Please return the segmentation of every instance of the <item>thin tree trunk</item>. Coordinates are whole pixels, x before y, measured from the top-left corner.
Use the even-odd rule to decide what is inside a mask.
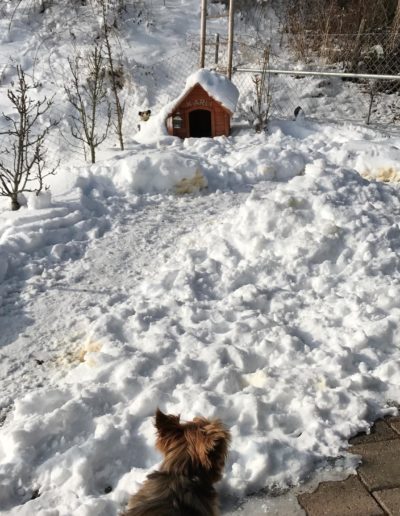
[[[11,207],[12,211],[16,211],[19,210],[20,206],[21,206],[18,200],[17,194],[12,194],[11,197]]]
[[[109,30],[107,22],[105,3],[103,1],[102,8],[105,40],[107,51],[110,69],[111,79],[111,84],[115,102],[116,113],[117,117],[117,134],[119,141],[121,150],[124,150],[124,144],[122,127],[123,123],[123,109],[121,105],[118,93],[118,88],[116,80],[114,64],[111,45],[109,37]]]
[[[95,149],[94,145],[90,145],[91,159],[92,164],[96,163],[95,162],[95,157],[96,159],[95,153]]]
[[[358,33],[356,37],[355,45],[353,50],[352,61],[350,67],[350,72],[355,73],[359,72],[358,71],[358,64],[360,56],[362,44],[362,35],[363,35],[366,24],[366,20],[367,19],[363,18],[362,19],[359,26]]]
[[[397,43],[399,39],[400,25],[400,0],[398,0],[394,17],[391,28],[389,47],[392,51],[395,48]]]

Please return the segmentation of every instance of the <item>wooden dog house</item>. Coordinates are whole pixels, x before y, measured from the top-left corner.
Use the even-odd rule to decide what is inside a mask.
[[[204,137],[229,136],[231,128],[231,119],[236,107],[239,93],[235,85],[225,76],[209,70],[201,69],[188,78],[185,89],[181,96],[168,106],[168,113],[166,122],[168,133],[173,136],[177,136],[181,138],[196,137]]]

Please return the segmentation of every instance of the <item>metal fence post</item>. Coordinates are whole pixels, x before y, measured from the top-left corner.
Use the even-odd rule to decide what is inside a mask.
[[[215,38],[215,65],[218,65],[219,57],[219,51],[220,37],[219,33],[216,33]]]

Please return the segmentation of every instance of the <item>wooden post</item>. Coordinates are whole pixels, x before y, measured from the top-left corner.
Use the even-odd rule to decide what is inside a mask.
[[[201,19],[200,42],[200,68],[204,68],[205,66],[205,54],[206,32],[206,27],[207,5],[207,0],[202,0],[201,7]]]
[[[215,65],[218,65],[219,57],[219,49],[220,37],[219,33],[216,33],[215,38]]]
[[[229,0],[229,18],[228,41],[228,58],[227,75],[230,80],[232,76],[233,54],[233,48],[234,26],[234,0]]]

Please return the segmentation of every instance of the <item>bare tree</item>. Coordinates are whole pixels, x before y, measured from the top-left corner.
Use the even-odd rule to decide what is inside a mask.
[[[101,8],[102,9],[103,33],[109,67],[109,73],[112,91],[114,98],[116,120],[115,127],[121,150],[124,150],[123,127],[124,106],[120,102],[119,92],[123,84],[121,80],[122,79],[121,75],[123,74],[121,66],[117,68],[115,65],[114,57],[111,44],[111,26],[109,23],[106,0],[100,0]],[[114,19],[113,26],[115,27],[117,23]]]
[[[108,98],[108,93],[105,84],[105,79],[106,71],[104,62],[102,44],[96,43],[92,51],[83,59],[77,54],[74,59],[70,58],[68,60],[72,78],[70,85],[64,85],[68,100],[73,107],[75,111],[71,118],[72,122],[71,133],[73,137],[82,142],[86,156],[86,145],[90,151],[91,162],[95,164],[96,156],[96,149],[106,139],[111,122],[111,108]],[[106,120],[104,130],[99,131],[99,117],[104,106],[106,110]],[[87,73],[86,78],[82,79],[84,68]]]
[[[58,164],[52,168],[47,168],[46,159],[47,150],[45,146],[45,139],[52,128],[57,125],[57,121],[51,121],[44,125],[41,118],[52,106],[54,96],[50,99],[33,100],[29,92],[39,86],[34,82],[28,83],[26,75],[21,67],[17,65],[17,83],[12,85],[7,92],[7,96],[16,112],[14,116],[1,113],[9,128],[1,132],[0,135],[8,136],[7,140],[8,146],[1,148],[0,154],[6,157],[0,160],[0,196],[11,197],[11,210],[17,210],[21,207],[17,196],[23,192],[34,192],[38,194],[43,190],[45,177],[55,173]]]

